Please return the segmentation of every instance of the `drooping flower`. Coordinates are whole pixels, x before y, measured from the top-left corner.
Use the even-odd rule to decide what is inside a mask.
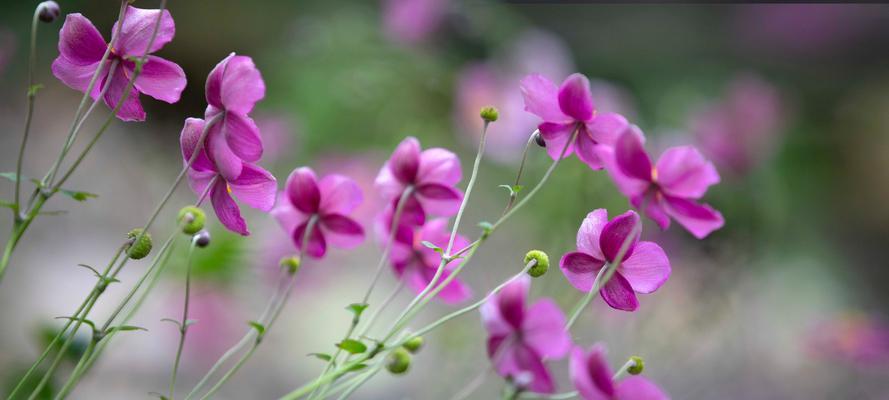
[[[447,248],[450,236],[447,219],[438,218],[426,222],[422,227],[416,227],[406,224],[400,224],[394,238],[390,252],[389,258],[395,274],[417,293],[422,292],[432,280],[442,260],[441,254],[424,245],[425,240],[443,249]],[[453,304],[464,301],[471,297],[471,290],[467,285],[458,279],[454,279],[437,295],[444,303]],[[390,235],[385,227],[386,222],[391,221],[391,216],[384,212],[377,224],[378,230],[378,240],[388,240]],[[447,264],[440,278],[439,283],[447,279],[460,261],[455,260]],[[458,234],[455,239],[453,249],[458,251],[469,245],[469,241],[463,236]]]
[[[629,211],[609,221],[606,209],[598,209],[589,213],[582,223],[578,231],[576,241],[577,251],[567,253],[560,259],[560,268],[572,286],[584,292],[592,290],[594,282],[601,269],[617,261],[620,249],[625,240],[630,240],[626,253],[612,276],[600,290],[601,297],[613,308],[628,311],[634,311],[639,307],[635,293],[652,293],[666,282],[671,272],[670,262],[661,247],[652,242],[638,241],[642,230],[637,230],[633,237],[628,239],[637,225],[641,224],[639,216],[633,211]]]
[[[543,299],[527,308],[525,304],[530,285],[530,277],[523,275],[508,284],[498,293],[490,296],[480,309],[483,323],[488,333],[487,352],[499,375],[510,379],[518,386],[537,393],[554,393],[555,387],[552,377],[544,364],[544,358],[550,360],[560,359],[566,355],[571,345],[570,334],[565,330],[566,318],[555,302],[550,299]]]
[[[417,226],[425,224],[427,214],[448,217],[457,213],[463,196],[462,192],[454,187],[462,178],[460,161],[456,154],[443,148],[430,148],[422,151],[418,140],[413,137],[408,137],[400,143],[390,158],[384,165],[377,176],[375,186],[385,200],[391,202],[393,210],[406,189],[411,188],[412,192],[404,204],[400,222]]]
[[[671,147],[664,152],[654,165],[644,149],[644,137],[638,127],[630,126],[618,139],[613,148],[606,146],[597,146],[596,152],[606,165],[606,169],[620,191],[630,199],[631,204],[643,212],[663,229],[669,228],[671,217],[696,237],[700,239],[723,226],[724,220],[720,212],[705,204],[695,202],[705,194],[709,186],[719,182],[721,178],[712,163],[708,161],[692,146]]]
[[[352,248],[360,244],[364,239],[365,235],[363,227],[348,215],[363,201],[361,190],[353,180],[343,175],[333,174],[328,175],[319,180],[313,170],[307,167],[301,167],[293,171],[288,178],[284,191],[279,196],[279,200],[272,213],[281,226],[292,238],[297,249],[302,249],[304,238],[307,238],[306,255],[321,259],[326,253],[328,240],[334,246],[344,248]],[[306,235],[306,230],[312,218],[316,219],[312,231]]]
[[[205,112],[205,119],[221,118],[220,122],[214,125],[208,133],[206,141],[207,153],[210,158],[218,167],[221,174],[228,178],[236,178],[241,172],[242,162],[257,162],[262,155],[263,145],[259,130],[255,122],[248,115],[253,109],[256,103],[265,96],[265,86],[261,75],[250,57],[237,55],[232,53],[214,67],[208,76],[205,91],[208,106]]]
[[[668,400],[669,398],[657,385],[641,375],[634,375],[619,381],[613,380],[613,373],[607,361],[604,346],[596,344],[590,349],[589,353],[585,353],[578,345],[571,351],[570,362],[570,374],[572,382],[584,400]]]
[[[241,172],[235,179],[228,179],[220,171],[216,164],[209,158],[205,146],[202,146],[198,154],[188,171],[189,182],[194,192],[200,196],[208,194],[218,219],[227,229],[245,236],[250,233],[241,215],[238,205],[234,200],[233,196],[243,203],[265,212],[270,211],[274,205],[277,188],[277,181],[270,173],[257,165],[242,161]],[[188,118],[182,131],[180,141],[184,164],[188,162],[197,147],[206,123],[203,119]]]
[[[597,113],[593,103],[589,80],[582,74],[576,73],[567,77],[560,87],[542,75],[536,74],[529,75],[522,80],[521,87],[525,103],[525,110],[539,116],[544,121],[537,127],[546,142],[547,153],[554,159],[558,159],[564,148],[566,157],[575,151],[581,161],[588,165],[591,169],[598,170],[604,167],[594,149],[598,144],[612,145],[629,123],[624,117],[615,113]],[[576,139],[571,143],[567,143],[576,129]]]
[[[119,34],[111,39],[111,54],[102,66],[101,60],[108,46],[101,34],[88,19],[79,13],[69,14],[61,30],[58,47],[60,54],[52,64],[53,74],[68,86],[82,92],[86,92],[95,71],[102,68],[90,95],[95,100],[107,85],[103,100],[108,107],[113,109],[122,98],[127,85],[136,68],[133,58],[156,52],[173,39],[175,32],[175,24],[168,10],[164,10],[155,39],[149,46],[160,11],[136,8],[128,5]],[[176,103],[186,85],[185,73],[177,64],[157,56],[149,55],[131,91],[117,113],[118,118],[125,121],[142,121],[146,117],[140,101],[140,92],[157,99],[169,103]],[[120,64],[111,72],[110,64],[115,61]],[[118,31],[118,20],[112,29],[114,36]]]

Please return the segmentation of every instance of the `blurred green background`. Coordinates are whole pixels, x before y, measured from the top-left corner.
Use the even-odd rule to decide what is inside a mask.
[[[309,165],[323,173],[346,173],[363,185],[366,201],[358,213],[368,230],[382,206],[372,188],[373,177],[396,144],[408,135],[418,136],[425,147],[444,146],[461,154],[466,177],[477,145],[480,106],[498,106],[502,119],[492,126],[488,153],[462,232],[475,238],[475,223],[496,218],[508,195],[497,185],[511,183],[523,145],[538,121],[523,111],[517,84],[524,75],[537,71],[557,82],[574,71],[590,76],[598,109],[621,112],[645,131],[654,155],[673,144],[696,144],[715,161],[724,181],[711,189],[705,200],[725,214],[726,226],[700,242],[675,225],[665,233],[646,220],[644,236],[663,245],[672,260],[673,275],[657,293],[641,297],[641,310],[631,314],[610,310],[597,300],[573,331],[578,345],[606,342],[615,367],[633,353],[646,358],[646,373],[676,399],[889,399],[889,327],[887,320],[889,269],[889,5],[697,5],[513,4],[476,1],[413,0],[369,1],[170,1],[177,30],[175,39],[157,54],[181,64],[190,80],[181,101],[173,106],[142,97],[149,119],[144,123],[116,123],[72,179],[71,186],[101,195],[82,204],[55,198],[48,208],[70,212],[37,220],[18,251],[0,289],[0,389],[4,394],[42,349],[46,334],[60,324],[52,318],[72,312],[91,286],[93,277],[75,264],[102,264],[123,234],[143,221],[180,168],[178,137],[184,118],[204,114],[203,82],[214,65],[232,51],[253,57],[266,80],[267,96],[254,113],[267,144],[263,164],[282,181],[294,167]],[[306,353],[330,350],[351,317],[342,307],[359,299],[381,252],[372,237],[357,251],[334,250],[324,261],[307,265],[281,321],[256,356],[216,397],[222,399],[274,399],[317,375],[323,364]],[[195,329],[187,343],[180,387],[189,389],[259,313],[272,287],[277,259],[293,251],[288,238],[268,216],[251,210],[245,213],[253,235],[245,239],[225,232],[213,222],[213,246],[201,252],[195,283]],[[546,250],[554,260],[574,248],[574,235],[585,213],[604,206],[614,216],[630,207],[605,176],[570,158],[537,198],[488,242],[464,273],[477,298],[522,267],[521,258],[531,247]],[[178,338],[175,328],[158,320],[179,315],[183,270],[181,253],[134,323],[150,330],[121,336],[71,398],[145,398],[150,391],[164,391]],[[427,338],[428,346],[414,361],[410,375],[377,378],[353,397],[369,399],[447,399],[482,373],[489,378],[470,398],[494,398],[502,386],[483,353],[484,333],[476,313],[452,322]],[[13,171],[24,116],[28,30],[35,1],[4,2],[0,16],[0,170]],[[80,96],[51,76],[61,20],[40,26],[37,81],[43,83],[23,174],[42,176],[58,152]],[[107,39],[118,9],[115,1],[59,1],[64,13],[80,12],[92,20]],[[581,297],[555,268],[534,284],[533,295],[554,297],[567,311]],[[148,264],[133,262],[94,313],[101,321]],[[155,230],[158,237],[172,229],[175,208],[194,199],[184,186]],[[525,183],[538,179],[550,162],[542,151],[532,147]],[[416,329],[451,309],[438,303],[414,323]],[[562,390],[570,390],[566,362],[551,362]],[[376,301],[396,283],[388,270]],[[0,238],[5,241],[12,217],[0,221]],[[12,183],[0,185],[2,198],[12,197]],[[157,1],[137,0],[135,7],[155,8]],[[104,117],[94,116],[86,127],[95,130]],[[405,291],[394,304],[403,307],[411,298]]]

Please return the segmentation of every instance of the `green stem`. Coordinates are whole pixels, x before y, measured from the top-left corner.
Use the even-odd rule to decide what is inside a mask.
[[[337,400],[344,400],[351,396],[352,394],[366,382],[379,372],[381,368],[380,367],[376,367],[365,373],[342,394]]]
[[[376,321],[382,313],[388,306],[394,300],[404,287],[404,280],[399,279],[395,287],[380,305],[368,319],[364,327],[358,336],[361,337],[366,335],[370,330],[373,326]]]
[[[91,338],[87,348],[76,365],[72,373],[72,376],[79,374],[84,367],[95,348],[98,338],[94,337]],[[59,392],[54,398],[56,400],[64,399],[73,390],[75,382],[72,380],[68,380]]]
[[[523,150],[521,159],[514,183],[514,186],[519,186],[526,162],[526,161],[529,150],[532,144],[535,140],[535,136],[539,134],[539,130],[535,130],[529,137]],[[509,200],[504,210],[501,215],[502,215],[509,211],[513,205],[517,197],[517,193],[515,191],[511,191]]]
[[[38,6],[35,10],[32,20],[30,35],[30,40],[28,74],[27,110],[22,141],[19,150],[16,167],[16,176],[14,196],[14,205],[15,221],[17,222],[21,219],[20,206],[20,190],[22,178],[22,168],[24,155],[33,117],[36,94],[37,89],[34,84],[34,74],[36,67],[36,41],[39,21],[40,7]]]
[[[169,390],[169,399],[173,400],[177,375],[188,329],[188,319],[190,295],[191,278],[191,274],[193,255],[196,245],[193,239],[188,251],[186,266],[185,291],[184,297],[182,318],[179,325],[180,337],[170,379]]]

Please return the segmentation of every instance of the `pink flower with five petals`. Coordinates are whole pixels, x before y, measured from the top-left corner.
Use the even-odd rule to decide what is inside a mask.
[[[587,354],[582,348],[576,347],[572,350],[570,358],[570,374],[572,382],[578,390],[581,397],[585,400],[669,400],[668,396],[656,385],[645,377],[638,375],[634,375],[617,382],[613,378],[613,374],[605,356],[605,348],[601,345],[594,345]]]

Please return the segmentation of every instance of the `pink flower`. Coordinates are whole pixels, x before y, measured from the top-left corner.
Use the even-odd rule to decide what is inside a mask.
[[[498,293],[489,297],[480,309],[483,323],[488,333],[487,352],[498,373],[502,376],[512,379],[516,385],[538,393],[552,393],[556,390],[552,377],[544,364],[543,359],[558,359],[564,357],[571,347],[571,336],[565,329],[566,319],[556,303],[550,299],[543,299],[527,308],[525,304],[530,285],[530,277],[523,275],[508,284]]]
[[[248,115],[253,109],[256,103],[265,96],[265,86],[261,75],[250,57],[236,55],[232,53],[212,69],[207,79],[205,91],[208,106],[204,114],[207,120],[221,114],[222,120],[211,128],[206,140],[207,154],[218,167],[221,174],[230,179],[236,178],[241,172],[242,162],[257,162],[263,154],[263,145],[258,127]]]
[[[567,77],[560,87],[541,75],[533,73],[522,80],[521,87],[525,102],[525,110],[539,116],[544,122],[537,127],[545,140],[548,154],[554,159],[558,158],[575,129],[579,130],[575,141],[569,144],[565,154],[567,156],[576,151],[579,158],[592,169],[598,170],[604,167],[594,150],[597,144],[611,145],[628,124],[624,117],[615,113],[607,113],[597,114],[593,104],[589,81],[584,75],[576,73]]]
[[[206,146],[202,146],[200,152],[188,171],[189,184],[197,195],[203,195],[208,189],[208,185],[212,184],[209,193],[210,199],[219,220],[227,229],[245,236],[250,234],[246,224],[241,216],[239,208],[232,196],[237,197],[241,202],[265,212],[270,211],[274,205],[277,186],[276,179],[269,172],[254,164],[242,161],[241,172],[234,180],[226,178],[208,156]],[[187,118],[181,134],[180,141],[183,158],[186,164],[194,152],[206,124],[205,120],[194,118]]]
[[[360,189],[353,180],[343,175],[333,174],[327,175],[319,181],[313,170],[307,167],[301,167],[293,171],[288,178],[286,185],[272,214],[286,232],[290,234],[297,249],[302,249],[303,239],[310,219],[314,217],[318,220],[308,235],[306,253],[318,259],[325,255],[328,239],[333,246],[345,248],[352,248],[360,244],[364,239],[365,235],[363,227],[348,215],[364,200]]]
[[[560,268],[572,286],[584,292],[592,290],[594,282],[601,269],[610,263],[615,263],[621,246],[637,225],[641,223],[638,214],[631,210],[608,221],[607,211],[599,208],[589,213],[582,223],[576,238],[577,251],[567,253],[560,259]],[[671,272],[670,263],[662,248],[653,242],[638,241],[641,230],[632,239],[623,259],[611,278],[600,290],[601,297],[613,308],[626,311],[634,311],[639,307],[635,293],[652,293],[666,282]]]
[[[383,21],[387,36],[393,41],[408,44],[414,44],[423,41],[438,29],[444,19],[448,4],[447,0],[384,0],[383,5]]]
[[[629,198],[633,206],[640,209],[663,229],[669,228],[671,217],[695,236],[700,239],[723,226],[724,220],[720,212],[705,204],[698,204],[695,200],[700,199],[706,192],[709,186],[720,181],[720,177],[714,166],[701,155],[693,146],[681,146],[668,148],[654,166],[643,147],[644,137],[638,127],[630,126],[619,138],[613,148],[605,146],[597,146],[596,152],[605,164],[610,176],[622,193]]]
[[[618,382],[614,381],[612,371],[606,359],[605,348],[601,345],[594,345],[587,354],[582,348],[576,347],[571,351],[570,362],[570,376],[581,397],[586,400],[668,400],[669,398],[661,389],[648,379],[638,375],[631,376]]]
[[[391,202],[393,208],[397,205],[404,190],[410,187],[412,191],[403,208],[401,222],[419,226],[425,223],[427,213],[445,217],[456,214],[462,201],[463,193],[454,187],[462,178],[460,160],[455,154],[442,148],[432,148],[422,151],[418,139],[409,136],[399,144],[376,178],[375,186],[385,200]]]
[[[99,65],[108,45],[97,29],[89,20],[79,13],[69,14],[61,30],[58,47],[60,54],[52,64],[53,74],[68,86],[85,93],[96,70],[101,68],[100,74],[90,94],[96,100],[104,87],[108,87],[102,101],[112,110],[120,100],[135,69],[135,64],[131,59],[156,52],[173,39],[175,32],[175,24],[169,12],[164,9],[156,38],[149,49],[149,44],[160,10],[141,9],[128,6],[123,21],[119,37],[112,37],[112,51],[104,65]],[[156,56],[148,56],[141,73],[134,83],[133,89],[117,113],[118,118],[125,121],[143,121],[146,116],[139,99],[140,92],[170,104],[177,102],[186,84],[185,74],[177,64]],[[114,60],[120,63],[109,77],[110,65]],[[117,33],[119,23],[115,23],[112,32]]]
[[[889,365],[889,324],[877,317],[857,312],[847,312],[847,313],[832,317],[815,325],[808,333],[805,342],[807,349],[815,355],[829,360],[843,362],[847,364],[864,368]]]
[[[441,262],[441,254],[425,246],[422,242],[427,241],[443,249],[447,247],[450,236],[447,219],[439,218],[426,222],[422,227],[415,227],[405,224],[400,225],[396,234],[389,256],[395,274],[417,293],[421,292],[429,285]],[[453,304],[464,301],[471,297],[471,291],[469,287],[458,279],[454,279],[437,295],[444,303]],[[469,245],[469,241],[462,235],[457,235],[454,244],[455,251],[462,249]],[[447,278],[460,261],[454,260],[446,266],[439,282]],[[377,225],[379,230],[385,226],[383,222],[391,220],[391,216],[385,213]],[[388,240],[389,234],[381,232],[377,235],[384,240]]]

